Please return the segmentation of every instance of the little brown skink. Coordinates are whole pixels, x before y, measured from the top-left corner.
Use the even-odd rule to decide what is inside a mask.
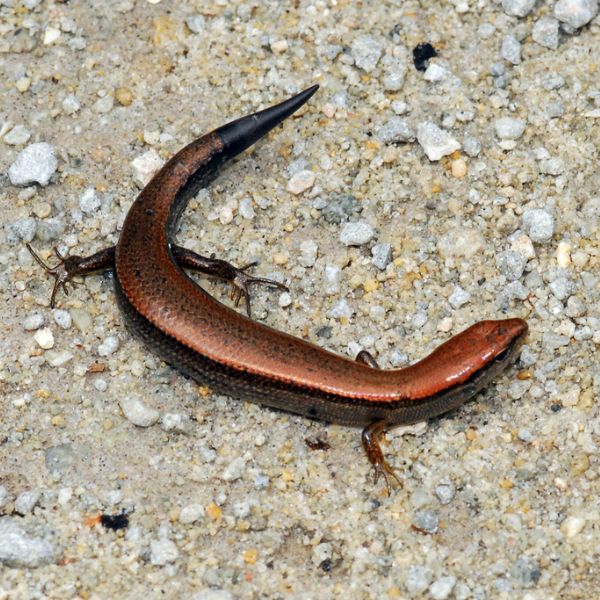
[[[380,370],[367,352],[361,352],[356,362],[327,351],[315,345],[266,326],[226,307],[197,285],[182,269],[189,268],[233,282],[237,289],[237,300],[244,296],[248,302],[248,285],[257,282],[280,285],[268,280],[254,278],[222,260],[199,256],[172,243],[180,215],[191,197],[214,178],[223,163],[243,151],[302,106],[319,87],[314,86],[279,104],[221,127],[184,147],[158,172],[133,203],[127,215],[117,245],[87,257],[69,256],[53,269],[36,260],[56,278],[52,296],[71,279],[99,269],[114,268],[117,300],[129,326],[163,359],[197,380],[228,395],[330,422],[364,427],[362,442],[377,475],[395,475],[382,454],[377,437],[388,427],[425,420],[456,408],[480,390],[512,360],[528,327],[520,318],[479,322],[444,343],[422,361],[402,369]]]

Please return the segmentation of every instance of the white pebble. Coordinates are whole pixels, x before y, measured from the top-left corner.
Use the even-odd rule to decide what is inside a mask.
[[[68,311],[60,309],[54,309],[53,312],[53,317],[56,323],[63,329],[69,329],[72,324],[72,319],[70,314]]]
[[[523,227],[533,242],[542,243],[546,243],[550,241],[554,233],[554,218],[552,214],[542,209],[529,209],[524,212],[522,218]]]
[[[17,125],[12,129],[4,136],[3,140],[6,144],[11,145],[22,145],[26,143],[31,138],[31,133],[22,125]]]
[[[73,94],[69,94],[63,99],[62,106],[64,113],[68,115],[72,115],[80,110],[81,106],[79,99]]]
[[[163,566],[169,563],[176,561],[179,555],[179,552],[176,545],[171,540],[165,539],[159,539],[150,541],[150,561],[152,565],[159,566]]]
[[[350,318],[353,312],[351,307],[345,299],[342,299],[335,303],[332,307],[328,312],[327,315],[336,319],[346,318]]]
[[[598,0],[558,0],[554,7],[554,15],[558,20],[566,23],[576,29],[580,28],[592,20],[598,11]]]
[[[29,315],[23,320],[22,324],[23,328],[27,331],[33,331],[39,329],[44,323],[44,316],[38,313],[33,314]]]
[[[318,245],[315,241],[311,240],[306,240],[300,243],[300,255],[297,261],[304,267],[311,267],[315,264],[318,253]]]
[[[375,231],[371,225],[362,221],[357,222],[350,222],[345,225],[340,233],[339,240],[346,246],[359,246],[367,243],[372,239],[375,234]]]
[[[452,76],[452,72],[444,66],[436,62],[431,62],[423,75],[424,79],[431,82],[438,82],[446,80]]]
[[[504,117],[495,120],[494,125],[497,137],[504,140],[513,140],[521,137],[525,129],[525,122],[524,120],[508,117]]]
[[[255,217],[255,213],[252,202],[252,199],[248,197],[245,197],[240,200],[239,205],[239,211],[241,216],[245,219],[250,220]]]
[[[101,204],[101,200],[94,188],[87,188],[83,193],[80,199],[79,204],[81,210],[85,213],[92,213],[96,211],[100,208]]]
[[[63,350],[61,351],[51,351],[46,354],[46,362],[51,366],[55,368],[60,367],[67,363],[73,359],[73,354],[67,350]]]
[[[92,109],[96,112],[100,114],[105,114],[111,111],[114,105],[114,99],[112,95],[107,95],[100,98],[92,105]]]
[[[190,16],[186,18],[186,24],[191,31],[196,34],[200,33],[204,30],[205,26],[205,20],[204,16],[199,14],[195,14]]]
[[[456,286],[453,291],[449,297],[449,302],[452,307],[456,309],[469,302],[471,298],[470,293],[466,291],[459,286]]]
[[[292,176],[288,182],[287,186],[287,190],[294,195],[298,195],[309,189],[314,185],[316,178],[315,173],[309,170],[302,170]]]
[[[61,30],[50,26],[45,29],[43,37],[43,45],[49,45],[53,43],[58,40],[61,34]]]
[[[44,350],[51,349],[54,345],[54,339],[52,331],[48,328],[44,328],[39,330],[38,330],[34,336],[34,339],[39,346]]]
[[[559,42],[559,23],[557,19],[549,16],[542,16],[535,23],[532,30],[532,39],[541,46],[554,50],[558,48]]]
[[[18,495],[15,501],[15,512],[19,514],[24,515],[30,513],[33,509],[37,503],[39,499],[39,493],[35,491],[29,490],[30,491],[25,491]]]
[[[165,413],[161,420],[162,429],[168,432],[187,434],[190,430],[191,422],[188,416],[182,413]]]
[[[341,275],[341,269],[335,265],[326,265],[324,273],[325,292],[329,295],[333,295],[338,293],[340,289]]]
[[[5,517],[0,520],[0,563],[10,568],[34,568],[57,561],[60,556],[60,549],[52,542],[50,534],[40,528],[40,532],[35,536],[31,534],[25,529],[23,520]]]
[[[157,152],[153,148],[140,156],[135,158],[131,163],[134,173],[134,181],[139,188],[143,188],[151,180],[153,176],[162,166],[163,162]]]
[[[450,595],[456,584],[457,579],[453,576],[445,576],[447,577],[442,577],[433,582],[429,588],[429,594],[433,600],[446,600]]]
[[[351,54],[355,62],[356,66],[365,71],[370,72],[374,70],[381,56],[384,47],[376,40],[372,37],[367,35],[360,35],[351,42]]]
[[[507,61],[515,65],[520,64],[521,62],[521,45],[518,39],[512,35],[509,34],[504,37],[502,42],[501,51],[501,56]]]
[[[460,143],[453,138],[446,132],[430,121],[426,121],[418,124],[417,129],[417,140],[427,155],[430,161],[438,161],[444,156],[448,155],[461,148]]]
[[[126,418],[135,425],[141,427],[148,427],[156,423],[160,416],[159,411],[144,404],[139,397],[126,396],[120,400],[119,404]]]
[[[569,516],[561,523],[560,528],[561,532],[568,538],[573,538],[577,536],[583,529],[585,525],[586,521],[584,518],[576,516]]]
[[[242,477],[246,469],[246,460],[242,457],[237,457],[232,460],[230,464],[223,470],[222,479],[229,482],[234,481]]]
[[[98,354],[104,357],[114,353],[118,350],[119,346],[119,339],[115,336],[107,336],[103,341],[98,347]]]
[[[509,15],[514,16],[523,17],[530,13],[533,8],[535,4],[536,0],[502,0],[502,5],[505,12]]]
[[[558,244],[556,255],[557,261],[558,266],[562,268],[567,268],[571,263],[571,257],[570,255],[572,248],[571,244],[563,241]]]
[[[54,147],[44,142],[29,145],[20,152],[8,170],[9,177],[12,184],[16,186],[26,186],[34,183],[38,183],[42,186],[48,185],[51,177],[57,169],[57,161]]]
[[[289,292],[285,292],[280,293],[278,300],[278,306],[282,308],[286,308],[292,304],[292,298]]]
[[[189,504],[181,509],[179,517],[179,521],[184,524],[189,524],[199,520],[203,517],[205,512],[203,506],[199,504]]]

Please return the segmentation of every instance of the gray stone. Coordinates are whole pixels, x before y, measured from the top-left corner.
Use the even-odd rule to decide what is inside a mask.
[[[437,532],[439,524],[439,512],[434,510],[423,510],[425,511],[420,511],[415,514],[412,521],[412,525],[417,529],[424,532],[432,534]]]
[[[523,213],[522,218],[523,228],[529,236],[533,242],[542,243],[546,243],[550,241],[554,233],[555,224],[553,215],[544,209],[529,209]]]
[[[431,570],[426,567],[420,566],[413,566],[409,568],[405,583],[406,588],[411,596],[416,596],[422,594],[428,587],[432,578]]]
[[[536,0],[502,0],[502,5],[505,12],[509,15],[513,16],[524,17],[531,12],[535,4]]]
[[[14,245],[23,241],[26,242],[31,242],[35,236],[37,229],[37,223],[33,217],[24,217],[26,218],[19,219],[11,223],[8,223],[4,225],[5,236],[7,243]]]
[[[502,252],[497,258],[497,262],[500,272],[506,276],[510,280],[516,280],[520,278],[524,271],[527,262],[527,258],[521,254],[512,250]]]
[[[326,205],[322,208],[322,213],[326,221],[330,223],[340,223],[347,220],[353,215],[361,212],[362,208],[359,202],[354,196],[347,194],[337,195],[328,198]]]
[[[503,117],[495,120],[494,125],[497,137],[504,140],[513,140],[521,137],[525,129],[525,121],[523,120],[510,117]]]
[[[370,72],[374,70],[381,56],[383,49],[382,45],[372,37],[367,35],[360,35],[354,39],[351,45],[351,54],[354,59],[356,66],[365,71]]]
[[[559,42],[559,23],[557,19],[549,16],[541,16],[536,22],[532,30],[532,37],[535,42],[544,47],[554,50],[558,48]]]
[[[590,22],[598,12],[598,0],[558,0],[554,8],[554,15],[558,20],[567,24],[576,29],[580,28]]]
[[[45,451],[45,466],[48,471],[55,474],[62,473],[76,463],[76,455],[73,448],[70,444],[63,444],[50,447]]]
[[[359,221],[357,222],[351,222],[346,224],[341,231],[339,238],[342,243],[346,246],[359,246],[367,243],[375,236],[375,231],[371,225],[363,221]]]
[[[408,123],[404,118],[396,116],[388,120],[387,123],[377,130],[376,137],[385,144],[396,143],[410,142],[415,140],[415,133]]]
[[[392,255],[391,249],[391,244],[386,243],[373,246],[371,250],[372,258],[372,264],[380,270],[384,270],[391,261]]]
[[[11,568],[34,568],[44,565],[57,562],[61,554],[60,550],[53,541],[50,533],[42,527],[26,527],[21,520],[2,516],[0,520],[0,563]]]
[[[521,44],[517,38],[509,34],[504,37],[502,42],[501,49],[501,56],[507,61],[515,65],[520,64],[521,62]]]
[[[456,577],[452,576],[439,577],[440,578],[433,582],[429,588],[429,593],[432,599],[433,600],[446,600],[450,595],[457,581]]]

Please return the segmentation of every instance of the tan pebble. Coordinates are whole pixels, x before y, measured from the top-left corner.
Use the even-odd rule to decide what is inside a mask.
[[[288,48],[288,44],[287,40],[280,40],[273,42],[271,45],[271,49],[274,53],[279,54],[286,52]]]
[[[578,535],[583,529],[585,525],[585,519],[581,517],[575,516],[569,516],[561,523],[560,528],[561,532],[568,538],[572,538]]]
[[[323,113],[324,114],[329,118],[333,118],[334,114],[335,116],[336,109],[334,105],[330,103],[325,103],[322,107],[321,109]]]
[[[131,106],[133,99],[133,95],[129,88],[125,87],[118,87],[115,91],[115,97],[118,102],[123,106]]]
[[[579,476],[584,474],[590,467],[590,461],[588,455],[583,453],[576,457],[572,464],[571,468],[571,472],[575,475]]]
[[[366,292],[371,292],[377,290],[379,286],[379,282],[377,280],[373,279],[368,279],[363,283],[363,287]]]
[[[41,203],[34,206],[33,211],[35,215],[39,218],[47,218],[51,212],[51,208],[50,204],[46,203]]]
[[[57,415],[52,418],[51,422],[53,426],[58,427],[63,427],[65,424],[65,420],[63,416],[61,415]]]
[[[572,248],[571,244],[564,242],[560,242],[558,245],[556,254],[557,262],[558,266],[562,268],[566,268],[570,265],[571,261],[571,255],[570,255]]]
[[[243,559],[246,564],[255,564],[258,558],[259,554],[259,553],[258,549],[254,548],[246,550],[243,553]]]
[[[18,91],[22,93],[26,92],[29,88],[31,84],[31,79],[27,77],[21,77],[23,78],[19,78],[16,82],[16,87]]]
[[[288,258],[285,254],[281,253],[275,253],[277,254],[273,255],[273,260],[274,264],[281,266],[287,264],[288,260]]]
[[[462,178],[466,175],[467,171],[467,164],[465,160],[461,158],[452,161],[451,170],[453,177],[458,178]]]
[[[578,250],[572,254],[571,258],[574,265],[578,268],[582,268],[588,263],[589,257],[587,253],[581,250]]]
[[[222,518],[222,510],[212,501],[208,506],[206,510],[207,515],[214,521],[220,522]]]
[[[446,317],[439,322],[437,326],[437,330],[441,332],[448,332],[452,329],[453,325],[453,321],[451,317]]]
[[[112,429],[113,425],[112,421],[109,419],[105,419],[103,422],[103,427],[104,431],[108,431]]]

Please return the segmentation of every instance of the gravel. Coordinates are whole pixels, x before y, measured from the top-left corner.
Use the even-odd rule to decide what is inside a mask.
[[[17,186],[25,186],[37,183],[44,187],[48,185],[57,168],[58,164],[54,147],[47,143],[42,142],[31,144],[21,151],[9,168],[8,173],[11,184]]]
[[[459,143],[445,131],[441,129],[432,122],[426,121],[418,124],[417,129],[417,139],[430,161],[438,161],[443,157],[453,153],[461,147]]]
[[[16,569],[41,567],[48,564],[57,562],[61,553],[60,548],[56,545],[50,532],[45,527],[27,527],[18,519],[6,517],[0,517],[0,563],[7,567]]]

